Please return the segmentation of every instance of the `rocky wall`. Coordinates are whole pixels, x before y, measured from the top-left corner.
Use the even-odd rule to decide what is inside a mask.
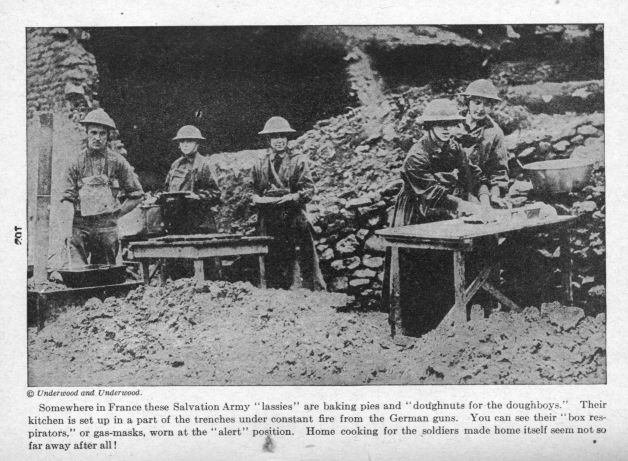
[[[90,37],[89,33],[79,28],[28,28],[26,35],[27,117],[32,118],[36,113],[66,111],[77,121],[85,111],[94,106],[98,73],[94,56],[85,50],[83,45]]]

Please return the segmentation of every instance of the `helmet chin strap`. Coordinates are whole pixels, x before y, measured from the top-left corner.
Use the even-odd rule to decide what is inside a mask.
[[[447,142],[447,141],[440,139],[436,134],[433,127],[430,127],[428,134],[429,135],[431,140],[441,147]]]

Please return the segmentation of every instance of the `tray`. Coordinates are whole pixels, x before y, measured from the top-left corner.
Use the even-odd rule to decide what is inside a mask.
[[[124,282],[126,278],[126,266],[122,265],[88,265],[72,269],[63,269],[58,271],[62,278],[65,285],[69,287],[91,287],[107,285],[119,284]]]
[[[207,240],[230,239],[239,239],[243,237],[243,234],[234,234],[216,233],[211,234],[201,234],[179,235],[174,235],[159,237],[150,240],[164,241],[166,242],[181,241],[188,241]]]

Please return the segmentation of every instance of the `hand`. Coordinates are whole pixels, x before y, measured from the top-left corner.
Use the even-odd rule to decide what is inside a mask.
[[[298,193],[294,193],[292,194],[287,194],[281,197],[275,204],[278,205],[286,204],[291,203],[295,203],[298,201],[299,195]]]
[[[260,202],[261,198],[258,194],[252,194],[251,196],[251,200],[253,204],[256,204]]]
[[[189,199],[196,200],[200,200],[200,196],[193,192],[188,192],[185,197]]]
[[[63,283],[63,281],[62,277],[58,271],[52,271],[48,276],[48,280],[54,282]]]
[[[504,209],[510,208],[507,200],[503,198],[496,196],[492,196],[490,197],[490,201],[491,205],[495,208]]]
[[[463,216],[467,216],[479,214],[486,213],[485,208],[478,204],[473,203],[464,200],[460,200],[457,204],[457,211],[459,215]]]

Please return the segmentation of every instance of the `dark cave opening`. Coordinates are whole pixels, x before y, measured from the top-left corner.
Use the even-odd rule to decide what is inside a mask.
[[[115,120],[129,151],[129,159],[140,174],[151,172],[155,179],[146,183],[146,190],[154,189],[165,176],[170,164],[178,156],[176,145],[170,140],[183,124],[197,125],[208,139],[203,149],[205,153],[231,151],[263,147],[263,142],[257,134],[271,115],[282,115],[300,132],[310,129],[316,121],[339,114],[355,102],[349,91],[343,58],[345,53],[343,47],[304,40],[301,27],[142,27],[138,28],[92,28],[88,48],[95,56],[100,76],[97,99]]]

